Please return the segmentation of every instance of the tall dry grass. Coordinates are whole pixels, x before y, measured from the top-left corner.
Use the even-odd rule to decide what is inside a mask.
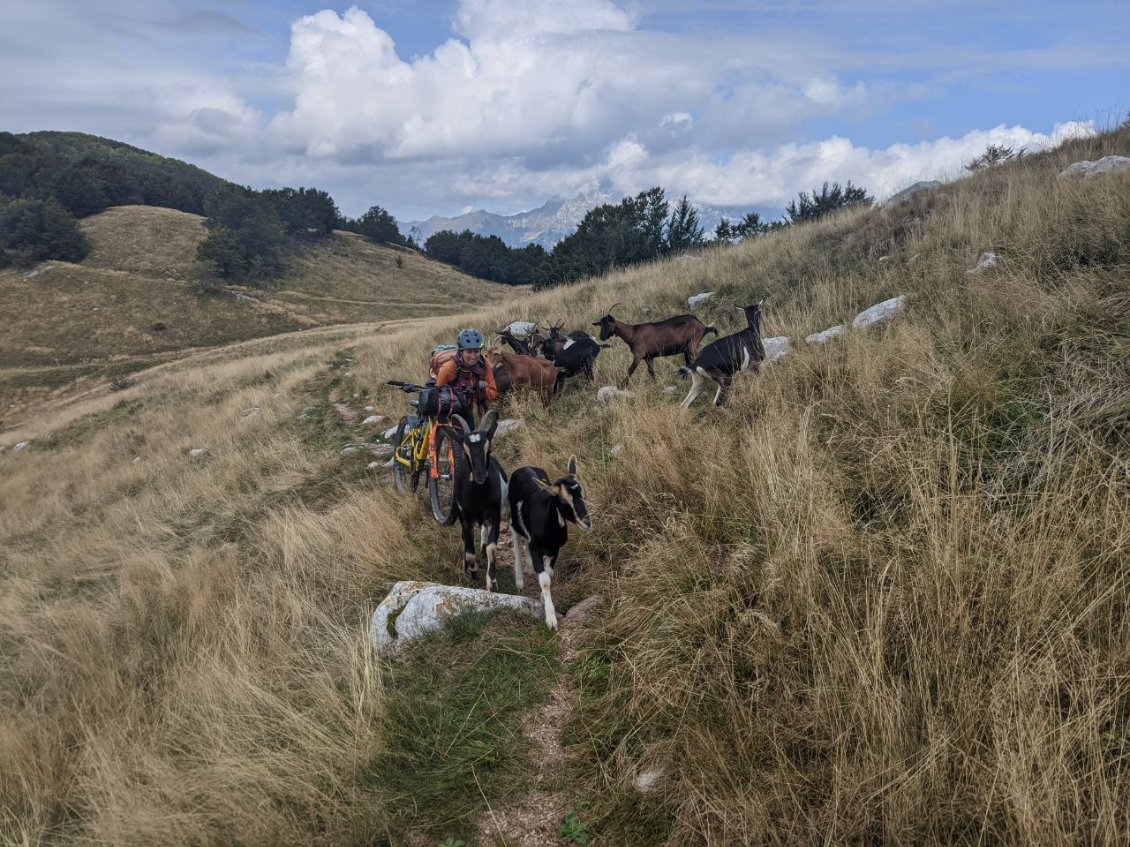
[[[386,789],[365,776],[382,743],[382,673],[366,647],[365,618],[393,579],[413,576],[457,581],[457,539],[337,453],[348,433],[325,401],[331,379],[344,395],[367,388],[381,413],[398,416],[404,396],[380,386],[390,377],[419,378],[427,346],[470,324],[490,327],[518,317],[562,318],[585,327],[612,301],[634,321],[684,311],[686,295],[716,290],[703,315],[726,332],[738,328],[737,305],[762,299],[766,335],[788,334],[799,347],[788,359],[736,384],[728,407],[679,413],[663,386],[676,380],[668,360],[656,385],[636,374],[635,397],[600,406],[580,387],[546,410],[526,399],[508,403],[527,423],[499,446],[506,468],[531,462],[555,472],[576,452],[597,528],[569,542],[554,590],[562,606],[598,590],[611,606],[594,646],[574,668],[582,701],[568,728],[576,755],[572,780],[598,838],[607,844],[902,843],[1124,843],[1130,835],[1127,751],[1130,682],[1126,568],[1130,546],[1128,354],[1130,350],[1130,196],[1124,180],[1060,183],[1054,175],[1072,161],[1130,149],[1125,129],[987,172],[892,212],[857,213],[694,257],[648,266],[428,324],[291,336],[199,356],[142,373],[135,388],[29,421],[26,433],[61,426],[54,445],[0,458],[0,806],[3,837],[17,843],[394,842]],[[799,340],[896,293],[909,297],[909,313],[891,328],[808,349]],[[619,342],[598,360],[600,382],[619,380],[630,360]],[[983,277],[964,274],[984,249],[1002,254],[1002,266]],[[654,766],[665,773],[654,794],[639,795],[632,776]],[[348,382],[325,368],[347,346],[353,359]],[[186,459],[189,446],[210,448],[203,462]]]

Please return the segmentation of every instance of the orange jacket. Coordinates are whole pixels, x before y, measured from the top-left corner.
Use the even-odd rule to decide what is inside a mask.
[[[477,384],[479,379],[477,375],[465,376],[470,373],[468,369],[461,369],[466,379],[459,379],[461,356],[457,355],[442,365],[436,377],[436,386],[452,385],[459,387],[460,383]],[[480,354],[480,361],[483,366],[483,374],[482,378],[486,384],[485,391],[478,391],[475,395],[480,401],[484,400],[488,402],[497,399],[498,391],[495,381],[492,368]]]

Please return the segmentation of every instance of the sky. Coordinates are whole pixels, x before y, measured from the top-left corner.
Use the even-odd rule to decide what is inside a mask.
[[[603,190],[623,197],[656,185],[700,203],[777,209],[826,180],[861,184],[881,199],[917,180],[953,178],[991,142],[1035,150],[1119,123],[1130,110],[1130,2],[976,2],[961,0],[729,2],[725,0],[360,0],[352,5],[294,0],[0,0],[0,131],[71,130],[104,136],[198,165],[221,177],[259,189],[284,186],[324,188],[350,217],[378,204],[403,221],[482,208],[505,215],[533,208],[552,198]]]

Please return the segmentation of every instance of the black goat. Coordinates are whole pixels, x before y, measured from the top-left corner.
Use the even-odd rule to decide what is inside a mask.
[[[515,586],[520,592],[524,586],[522,548],[539,580],[546,624],[551,629],[557,629],[557,619],[550,591],[553,569],[561,549],[567,542],[569,521],[574,523],[587,532],[591,526],[581,484],[577,476],[577,459],[571,456],[565,476],[550,484],[547,473],[541,468],[525,466],[518,469],[510,476],[509,493],[511,532],[514,550]]]
[[[747,329],[721,338],[705,347],[688,367],[680,368],[682,376],[691,376],[693,381],[690,391],[681,405],[686,410],[707,388],[711,379],[719,385],[713,403],[718,406],[736,373],[748,369],[758,373],[765,354],[760,334],[760,311],[759,304],[742,307],[747,321]]]
[[[564,371],[557,377],[556,390],[562,390],[565,379],[583,373],[588,381],[593,381],[595,360],[603,346],[582,330],[574,330],[562,335],[561,329],[562,323],[550,325],[547,338],[541,348],[542,355]]]
[[[511,348],[516,353],[529,356],[534,354],[528,342],[517,338],[514,334],[507,329],[498,332],[499,338]]]
[[[627,343],[633,355],[633,361],[621,385],[626,385],[641,361],[646,363],[649,375],[654,380],[655,374],[652,362],[654,358],[682,354],[688,367],[697,353],[699,344],[704,335],[717,332],[716,327],[704,325],[698,318],[688,314],[674,316],[663,321],[637,324],[629,324],[619,321],[611,315],[611,311],[618,303],[611,307],[592,325],[600,327],[599,340],[604,341],[616,334]]]
[[[486,578],[486,591],[494,591],[496,580],[495,558],[502,517],[508,503],[508,482],[504,469],[491,455],[491,442],[497,427],[496,413],[492,409],[483,418],[473,432],[461,417],[455,417],[459,424],[450,428],[451,436],[462,446],[463,460],[457,469],[454,481],[454,506],[461,524],[464,549],[464,572],[476,581],[478,571],[474,540],[474,528],[477,523],[480,528],[480,547],[485,553],[487,563]]]

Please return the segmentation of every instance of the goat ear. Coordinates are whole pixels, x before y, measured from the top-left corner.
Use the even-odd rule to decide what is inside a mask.
[[[575,477],[577,473],[577,460],[575,456],[571,456],[567,468],[567,475]]]

